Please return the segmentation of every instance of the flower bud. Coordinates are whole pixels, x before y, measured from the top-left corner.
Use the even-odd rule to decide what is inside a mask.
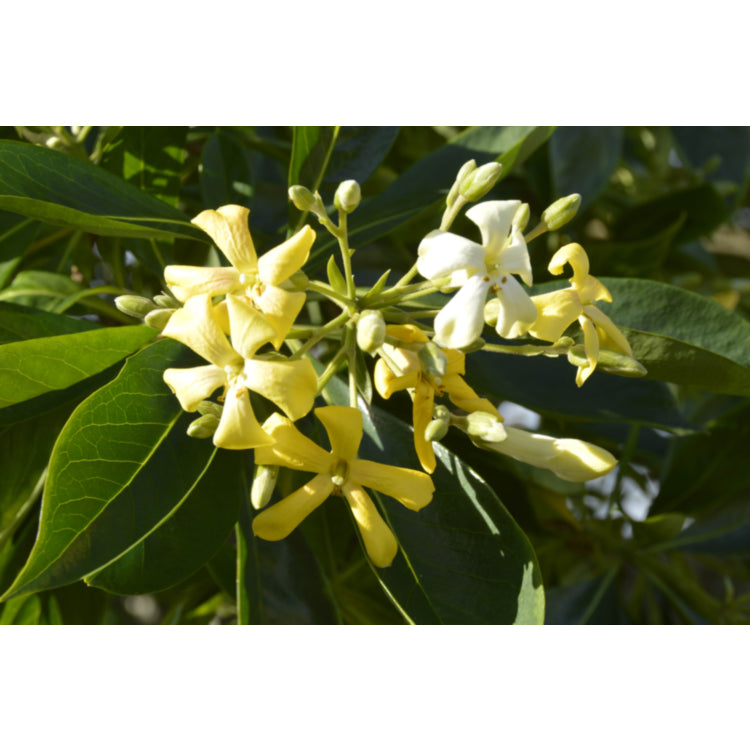
[[[385,340],[386,332],[386,325],[382,313],[378,310],[366,310],[360,314],[357,323],[356,336],[357,346],[362,350],[369,353],[373,353],[382,345]]]
[[[606,372],[627,377],[644,377],[647,373],[647,369],[639,362],[623,353],[607,349],[600,349],[598,355],[597,368]],[[583,346],[579,345],[569,349],[567,356],[569,362],[576,367],[586,367],[589,363]]]
[[[434,377],[442,377],[446,374],[447,368],[447,357],[441,348],[432,341],[428,341],[419,349],[418,356],[422,371]]]
[[[317,194],[313,194],[310,190],[303,186],[299,185],[294,185],[289,188],[288,193],[290,199],[295,207],[301,211],[310,211],[317,214],[322,203],[320,198]]]
[[[518,231],[523,232],[528,224],[530,216],[530,208],[528,203],[522,203],[517,210],[514,216],[512,224]]]
[[[491,162],[481,166],[468,175],[461,183],[459,187],[459,193],[468,201],[476,201],[482,198],[494,187],[502,172],[502,165],[497,162]]]
[[[360,185],[354,180],[347,180],[339,185],[334,197],[334,205],[336,209],[344,213],[348,214],[355,210],[361,201],[361,192]]]
[[[156,308],[147,314],[144,318],[144,323],[149,326],[157,330],[162,331],[166,326],[172,316],[177,311],[174,309],[162,309]]]
[[[306,290],[309,282],[309,278],[305,272],[301,270],[298,270],[289,277],[283,284],[288,284],[295,289],[300,290]]]
[[[260,510],[267,505],[271,498],[276,485],[277,480],[280,467],[275,465],[260,465],[256,464],[254,470],[253,478],[250,495],[251,503],[256,510]]]
[[[548,230],[553,231],[560,228],[574,218],[579,208],[581,201],[581,196],[578,194],[571,194],[552,203],[542,214],[541,220]]]
[[[180,305],[172,296],[165,294],[159,294],[154,297],[154,302],[160,307],[166,309],[175,309]]]
[[[480,411],[476,411],[466,415],[466,431],[469,436],[491,443],[496,443],[504,441],[507,436],[506,431],[501,419],[487,412]]]
[[[187,433],[190,437],[202,439],[212,437],[218,428],[219,424],[219,419],[215,416],[211,414],[205,414],[189,424],[187,429]]]
[[[219,419],[223,412],[223,407],[219,404],[206,400],[199,402],[196,410],[202,415],[212,415]]]
[[[121,312],[132,317],[142,319],[156,307],[152,300],[144,297],[133,295],[122,295],[114,298],[114,303],[117,309]]]
[[[473,159],[466,162],[460,169],[447,197],[446,202],[447,206],[451,207],[458,195],[459,189],[461,184],[476,168],[476,163]]]
[[[444,405],[439,405],[434,409],[433,420],[429,423],[425,429],[425,439],[429,442],[438,441],[445,437],[450,427],[451,415],[449,410]]]

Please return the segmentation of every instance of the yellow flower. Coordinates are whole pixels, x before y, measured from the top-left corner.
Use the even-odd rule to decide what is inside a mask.
[[[176,339],[209,361],[210,365],[187,368],[171,368],[164,371],[164,380],[176,395],[183,409],[191,413],[219,387],[223,387],[224,405],[219,425],[213,439],[218,448],[247,449],[274,442],[257,421],[250,402],[249,391],[257,392],[277,405],[292,419],[299,419],[312,409],[317,388],[317,379],[310,360],[267,360],[255,356],[257,351],[276,335],[276,330],[263,315],[237,297],[229,297],[227,307],[232,333],[232,344],[224,334],[209,293],[189,298],[184,306],[173,314],[162,334]]]
[[[481,398],[468,386],[461,376],[465,371],[465,355],[457,350],[443,349],[447,363],[444,376],[436,376],[425,371],[420,362],[418,354],[412,350],[384,344],[384,351],[402,373],[395,373],[383,358],[377,360],[374,371],[374,383],[379,394],[387,400],[394,392],[405,389],[413,389],[413,416],[415,448],[423,469],[431,474],[435,470],[436,462],[432,442],[426,439],[425,430],[433,418],[434,397],[446,394],[455,405],[468,412],[485,411],[501,419],[496,409],[487,399]],[[386,329],[387,334],[408,343],[428,342],[428,337],[414,325],[389,325]]]
[[[272,445],[256,448],[254,461],[259,465],[279,465],[316,474],[309,482],[285,498],[262,511],[253,521],[253,530],[258,537],[271,541],[283,539],[332,493],[343,494],[349,504],[360,531],[367,553],[374,564],[380,567],[390,566],[397,552],[398,544],[393,533],[379,514],[373,502],[365,490],[365,486],[392,497],[411,510],[420,510],[431,501],[434,489],[430,476],[415,470],[391,466],[357,458],[357,453],[363,434],[362,414],[358,409],[344,406],[327,406],[315,409],[315,414],[323,424],[329,437],[332,451],[327,451],[300,433],[291,421],[278,414],[273,415],[262,425],[275,441]]]
[[[258,258],[248,226],[249,209],[236,205],[227,205],[215,210],[205,210],[191,221],[205,231],[231,263],[231,267],[206,268],[172,265],[165,268],[165,280],[177,299],[183,302],[196,295],[207,294],[214,296],[226,294],[238,295],[264,313],[276,330],[271,342],[278,350],[305,302],[306,293],[282,289],[281,284],[302,267],[307,260],[316,235],[313,229],[306,226],[285,242]]]
[[[538,310],[538,317],[528,330],[535,337],[549,341],[557,341],[568,327],[577,319],[583,331],[587,364],[579,367],[576,376],[576,383],[580,387],[596,368],[600,346],[619,351],[632,358],[632,350],[627,340],[610,318],[594,305],[597,300],[612,302],[611,295],[605,286],[589,273],[589,259],[583,247],[576,242],[561,247],[553,256],[548,267],[550,272],[555,275],[561,274],[566,263],[574,270],[570,287],[530,298]]]

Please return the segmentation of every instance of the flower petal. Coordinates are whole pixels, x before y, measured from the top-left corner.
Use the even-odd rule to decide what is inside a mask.
[[[176,265],[169,265],[164,270],[164,278],[170,290],[180,302],[184,302],[191,297],[201,294],[207,294],[214,296],[225,294],[236,288],[239,282],[239,273],[234,267],[220,267],[210,268]]]
[[[306,299],[306,293],[299,291],[291,292],[275,286],[264,286],[261,291],[253,290],[252,297],[253,302],[263,313],[276,330],[276,335],[270,342],[275,348],[279,349],[300,312],[304,306]]]
[[[390,566],[398,551],[398,543],[393,533],[379,514],[374,504],[363,488],[351,482],[347,482],[342,488],[356,522],[358,526],[368,555],[374,564],[379,567],[386,567]]]
[[[259,279],[265,284],[276,286],[280,284],[301,268],[308,259],[310,250],[316,238],[316,232],[307,224],[288,240],[262,255],[257,262]]]
[[[315,409],[314,413],[324,426],[328,435],[331,445],[331,452],[334,460],[339,459],[349,461],[355,457],[362,439],[363,431],[362,413],[356,408],[344,406],[326,406]]]
[[[206,399],[218,388],[226,384],[226,374],[223,369],[214,365],[207,365],[190,368],[170,368],[164,371],[163,379],[177,397],[182,408],[188,412],[194,412],[200,402]]]
[[[253,412],[248,392],[244,389],[230,388],[226,393],[224,405],[218,428],[213,438],[214,444],[220,448],[241,450],[255,448],[273,443],[273,438],[262,429]]]
[[[476,393],[464,380],[460,375],[446,375],[443,379],[443,386],[451,401],[458,407],[469,413],[476,411],[483,411],[502,419],[496,408],[488,399],[479,397]]]
[[[257,257],[248,225],[249,209],[238,205],[225,205],[216,210],[205,210],[191,221],[206,232],[235,268],[242,273],[256,273],[258,268]]]
[[[480,336],[484,326],[484,306],[486,295],[491,283],[490,278],[485,275],[476,275],[471,277],[437,315],[434,322],[435,332],[434,341],[442,347],[457,349],[467,346],[476,340]]]
[[[226,299],[232,342],[235,349],[246,359],[253,357],[257,350],[270,341],[277,335],[276,329],[273,325],[264,315],[243,299],[234,295],[228,295]]]
[[[595,370],[598,361],[599,347],[599,342],[598,337],[594,323],[587,315],[583,314],[578,318],[584,335],[584,348],[588,363],[587,365],[578,367],[576,378],[576,383],[580,388]]]
[[[485,250],[481,245],[455,234],[435,229],[423,238],[418,249],[417,267],[420,274],[427,279],[432,279],[451,276],[451,286],[456,286],[463,283],[469,277],[485,271]]]
[[[329,496],[334,487],[331,477],[327,475],[319,475],[285,498],[265,509],[255,517],[252,523],[253,533],[262,539],[270,541],[277,541],[286,537],[313,511]]]
[[[506,274],[494,279],[496,286],[496,295],[499,301],[497,322],[495,327],[498,334],[504,338],[515,338],[526,332],[536,319],[538,314],[535,306],[519,282],[511,274]]]
[[[528,332],[537,338],[548,341],[555,342],[562,336],[564,332],[579,316],[584,310],[577,292],[572,288],[567,288],[540,295],[532,296],[531,300],[538,312],[538,316],[535,322],[529,327]]]
[[[183,308],[176,310],[172,315],[163,331],[163,335],[178,340],[215,365],[223,367],[241,362],[242,358],[231,346],[220,326],[209,294],[194,296],[187,300]]]
[[[586,305],[583,311],[596,325],[600,345],[606,348],[613,348],[622,352],[631,358],[633,355],[632,348],[623,334],[616,325],[607,315],[597,308],[592,305]]]
[[[500,254],[507,243],[514,217],[521,204],[520,200],[508,200],[506,201],[486,201],[475,205],[466,211],[466,216],[479,227],[482,238],[482,243],[485,249],[487,263],[493,265],[499,261]]]
[[[421,471],[379,463],[363,459],[355,459],[350,463],[349,480],[373,489],[397,500],[410,510],[418,510],[426,506],[432,499],[434,491],[434,484],[430,476]]]
[[[386,326],[386,335],[394,337],[408,343],[425,342],[429,340],[428,336],[416,326],[411,324],[390,324]]]
[[[416,452],[423,470],[429,473],[435,472],[436,461],[432,442],[426,439],[425,434],[426,429],[433,417],[434,396],[435,392],[432,386],[424,381],[420,381],[415,389],[413,407],[414,442]]]
[[[507,245],[501,250],[497,263],[497,267],[500,271],[504,272],[517,274],[521,277],[525,284],[530,286],[533,282],[533,278],[530,257],[526,243],[520,231],[513,227],[513,229]]]
[[[383,358],[379,358],[375,365],[373,378],[376,390],[383,398],[388,399],[395,392],[408,388],[412,388],[416,386],[419,378],[419,371],[415,370],[405,375],[399,376],[395,375]]]
[[[312,409],[317,390],[317,378],[310,359],[277,361],[273,360],[247,359],[244,368],[246,386],[251,390],[260,394],[281,408],[290,419],[296,420],[305,415]]]
[[[573,275],[572,282],[575,287],[581,287],[585,284],[589,274],[589,259],[583,247],[577,243],[569,243],[558,250],[552,257],[548,265],[548,270],[554,275],[559,275],[563,272],[565,263],[569,263],[573,271]]]
[[[273,444],[267,447],[258,447],[255,452],[255,462],[259,465],[279,465],[299,470],[322,474],[329,472],[332,462],[332,457],[328,452],[300,432],[289,419],[276,412],[264,422],[263,428],[274,440]]]

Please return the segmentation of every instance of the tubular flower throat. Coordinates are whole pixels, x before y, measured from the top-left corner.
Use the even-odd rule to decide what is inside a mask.
[[[610,318],[594,305],[599,300],[611,302],[612,298],[606,287],[589,273],[589,259],[583,247],[576,242],[561,247],[553,256],[548,267],[551,274],[560,275],[566,263],[574,270],[570,287],[530,298],[539,313],[537,319],[529,329],[529,333],[537,338],[553,342],[558,340],[572,323],[578,320],[584,335],[584,348],[588,364],[578,367],[576,381],[579,388],[594,371],[597,365],[600,347],[619,351],[632,358],[633,354],[628,341]]]
[[[271,342],[276,349],[280,347],[304,304],[306,296],[304,292],[284,289],[281,285],[303,266],[316,237],[315,231],[307,225],[289,239],[258,258],[248,226],[249,209],[236,205],[227,205],[215,210],[205,210],[191,221],[206,232],[229,261],[232,266],[209,268],[175,265],[167,266],[164,273],[166,282],[177,299],[183,302],[196,295],[237,295],[264,313],[275,329]]]
[[[209,365],[187,368],[168,368],[164,374],[164,380],[177,397],[183,409],[191,413],[218,388],[222,387],[223,411],[212,442],[218,447],[232,449],[248,449],[272,443],[273,439],[259,424],[252,409],[249,392],[254,391],[271,400],[292,419],[298,419],[308,413],[313,405],[317,387],[317,379],[310,360],[267,360],[255,356],[259,348],[276,336],[276,330],[262,314],[238,297],[229,297],[227,307],[232,333],[231,345],[222,329],[218,312],[212,304],[210,293],[189,298],[184,306],[173,314],[162,334],[176,339],[209,361]]]
[[[536,318],[537,312],[524,289],[512,274],[518,274],[527,285],[532,285],[532,273],[529,255],[522,233],[513,222],[522,202],[515,200],[505,201],[489,201],[477,204],[466,212],[466,216],[480,228],[482,239],[482,245],[449,232],[438,230],[429,233],[421,242],[418,251],[417,267],[421,275],[428,279],[450,277],[449,287],[461,287],[435,318],[435,341],[442,346],[458,349],[469,345],[479,337],[484,325],[484,307],[488,291],[494,293],[499,303],[496,331],[503,338],[516,338],[524,333]]]
[[[397,553],[398,544],[393,533],[379,514],[364,486],[395,498],[410,510],[418,511],[431,501],[434,490],[432,479],[420,471],[391,466],[357,458],[357,453],[363,434],[362,414],[357,408],[342,406],[327,406],[315,409],[315,414],[323,424],[329,437],[332,451],[327,451],[302,434],[290,421],[279,414],[273,414],[262,426],[273,440],[273,444],[257,448],[255,452],[255,465],[277,465],[314,473],[315,477],[293,493],[259,513],[253,521],[253,530],[258,537],[271,541],[282,540],[331,494],[343,494],[351,509],[369,557],[377,567],[389,567]]]
[[[461,377],[465,371],[465,357],[463,353],[449,349],[443,350],[447,360],[446,373],[440,377],[430,374],[422,368],[418,355],[412,350],[384,344],[383,350],[402,373],[395,373],[382,357],[376,361],[374,373],[374,383],[379,394],[387,399],[396,391],[409,389],[413,397],[413,416],[415,448],[423,469],[431,474],[435,470],[436,461],[432,442],[426,439],[425,431],[433,417],[434,398],[446,394],[456,406],[468,412],[485,411],[500,419],[500,415],[490,401],[479,397]],[[427,342],[429,338],[414,325],[389,325],[386,329],[387,335],[400,339],[406,343]]]

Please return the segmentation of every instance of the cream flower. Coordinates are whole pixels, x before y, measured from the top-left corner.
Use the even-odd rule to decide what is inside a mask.
[[[455,350],[443,350],[447,360],[446,372],[441,378],[424,371],[416,351],[384,344],[382,348],[401,373],[395,373],[383,358],[377,360],[374,371],[374,384],[379,394],[386,399],[399,390],[410,389],[413,397],[413,416],[415,449],[423,469],[431,474],[435,470],[436,461],[432,442],[426,439],[425,431],[433,417],[434,398],[446,394],[456,406],[468,412],[485,411],[501,419],[496,409],[487,399],[481,398],[468,386],[461,376],[465,371],[465,355]],[[386,329],[387,335],[400,339],[406,343],[427,342],[429,338],[414,325],[389,325]]]
[[[165,371],[164,380],[176,395],[183,409],[192,412],[217,389],[222,386],[224,405],[219,425],[213,439],[215,445],[222,448],[246,449],[269,444],[274,441],[256,420],[250,401],[249,392],[254,391],[272,401],[292,419],[297,419],[309,412],[313,405],[317,387],[317,379],[310,360],[267,360],[255,356],[257,351],[276,335],[276,330],[263,315],[239,298],[229,296],[227,306],[232,332],[232,344],[224,334],[209,293],[189,298],[183,307],[173,314],[162,334],[176,339],[209,361],[209,365],[187,368],[170,368]]]
[[[278,350],[305,302],[306,293],[286,290],[280,286],[306,262],[316,235],[313,229],[306,226],[285,242],[258,258],[248,226],[249,209],[236,205],[227,205],[215,210],[205,210],[191,221],[209,235],[231,264],[231,267],[206,268],[172,265],[165,268],[165,279],[171,291],[179,301],[184,302],[195,295],[206,294],[213,296],[227,294],[238,295],[264,313],[276,330],[271,342]]]
[[[584,348],[588,364],[578,367],[576,381],[579,388],[594,371],[597,365],[600,346],[619,351],[632,358],[633,354],[628,341],[610,318],[594,305],[599,300],[611,302],[612,298],[606,287],[589,273],[589,259],[583,247],[576,242],[561,247],[553,256],[548,267],[551,274],[560,275],[566,263],[574,270],[570,287],[530,298],[539,313],[537,319],[529,329],[529,333],[542,340],[557,341],[574,321],[578,320],[584,335]]]
[[[358,409],[344,406],[327,406],[315,409],[315,414],[323,424],[329,437],[332,451],[327,451],[302,434],[289,420],[278,414],[272,415],[262,426],[274,440],[272,445],[256,448],[255,459],[257,465],[279,465],[316,474],[311,480],[290,495],[262,511],[253,521],[253,530],[260,538],[272,541],[283,539],[332,493],[343,494],[348,502],[360,531],[368,555],[375,565],[385,568],[391,564],[398,550],[396,538],[379,513],[364,487],[368,487],[394,498],[411,510],[418,511],[431,501],[435,486],[429,476],[419,471],[386,465],[357,458],[357,453],[363,434],[362,414]]]
[[[532,273],[527,247],[521,232],[512,222],[522,202],[516,200],[506,201],[489,201],[477,204],[466,212],[466,216],[480,228],[483,245],[440,229],[429,233],[421,242],[418,251],[417,267],[421,275],[429,279],[449,277],[451,287],[462,287],[435,318],[435,341],[442,346],[458,349],[470,344],[480,336],[484,325],[484,307],[488,291],[494,293],[499,302],[496,332],[504,338],[515,338],[523,334],[537,317],[536,309],[521,285],[512,274],[518,274],[527,285],[532,285]]]

